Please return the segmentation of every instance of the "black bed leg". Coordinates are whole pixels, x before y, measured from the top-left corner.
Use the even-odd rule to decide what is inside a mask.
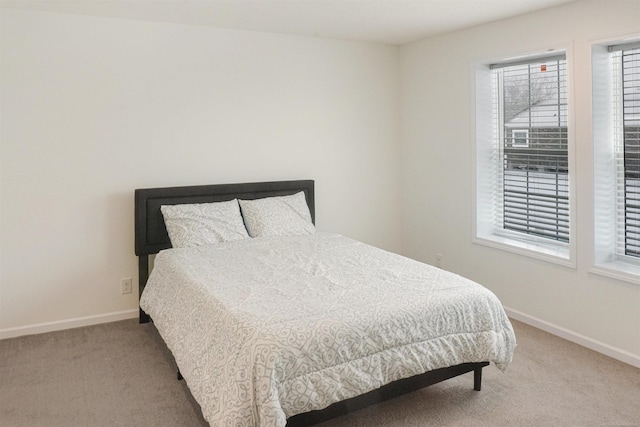
[[[482,375],[482,371],[483,367],[479,367],[474,370],[474,390],[477,391],[481,391]]]
[[[139,281],[139,297],[141,297],[143,291],[148,279],[149,273],[149,259],[148,255],[142,255],[138,257]],[[150,318],[140,307],[139,312],[139,323],[148,323],[150,320]]]

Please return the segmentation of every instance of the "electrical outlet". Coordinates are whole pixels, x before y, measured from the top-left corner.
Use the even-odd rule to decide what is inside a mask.
[[[435,255],[436,267],[441,268],[442,268],[442,254],[440,253],[436,253]]]
[[[126,294],[131,294],[132,292],[132,278],[123,278],[121,281],[121,292],[123,295]]]

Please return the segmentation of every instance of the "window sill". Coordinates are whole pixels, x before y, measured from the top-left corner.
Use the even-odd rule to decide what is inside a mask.
[[[497,235],[491,235],[489,236],[478,236],[473,239],[473,243],[482,245],[544,261],[572,268],[576,268],[575,261],[571,259],[569,246],[547,244],[532,242],[527,242]]]
[[[617,260],[616,261],[604,262],[593,266],[589,271],[591,273],[635,284],[640,285],[640,266]]]

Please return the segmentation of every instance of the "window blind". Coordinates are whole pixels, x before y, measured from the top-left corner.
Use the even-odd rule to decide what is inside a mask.
[[[496,203],[495,222],[499,228],[524,235],[564,242],[569,242],[569,201],[568,162],[566,58],[555,56],[514,63],[491,66],[494,77],[494,119],[496,158],[499,162],[495,193],[501,197],[501,201]]]
[[[617,141],[617,153],[622,153],[623,159],[618,158],[618,187],[623,190],[618,192],[618,211],[623,213],[624,218],[619,227],[623,235],[616,240],[625,246],[619,249],[619,253],[635,257],[640,257],[640,47],[632,47],[628,49],[614,50],[613,56],[614,66],[619,73],[614,73],[614,103],[618,104],[613,109],[619,113],[614,115]]]

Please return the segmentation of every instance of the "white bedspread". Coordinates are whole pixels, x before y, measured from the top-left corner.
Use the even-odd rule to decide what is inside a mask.
[[[175,359],[194,397],[201,407],[205,417],[213,426],[285,426],[287,416],[323,408],[333,403],[370,391],[390,382],[435,369],[468,362],[492,361],[503,370],[511,360],[516,341],[512,327],[495,295],[480,285],[456,275],[364,244],[336,234],[317,233],[306,236],[250,239],[194,248],[170,249],[159,254],[139,304],[151,317]]]

